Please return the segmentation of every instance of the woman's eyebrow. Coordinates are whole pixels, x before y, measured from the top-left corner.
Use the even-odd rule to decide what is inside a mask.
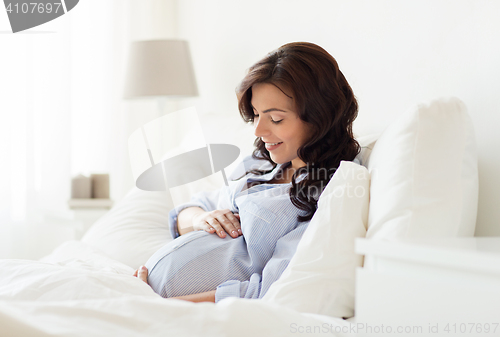
[[[271,109],[267,109],[261,112],[263,113],[267,113],[273,111],[287,112],[288,111],[276,108],[269,108]],[[252,106],[253,110],[256,110],[255,107]]]

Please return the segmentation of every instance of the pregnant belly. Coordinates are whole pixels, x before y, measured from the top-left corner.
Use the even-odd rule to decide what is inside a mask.
[[[198,293],[213,290],[220,284],[228,280],[248,280],[253,272],[261,272],[260,263],[256,264],[250,256],[244,237],[233,238],[229,236],[221,238],[216,235],[201,231],[186,234],[172,241],[163,247],[152,256],[145,265],[149,269],[148,282],[155,292],[164,297],[172,297]]]

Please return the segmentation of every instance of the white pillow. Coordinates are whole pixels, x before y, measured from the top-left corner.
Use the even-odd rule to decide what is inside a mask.
[[[151,255],[168,242],[172,240],[168,225],[168,212],[172,207],[172,203],[166,192],[160,192],[144,191],[134,187],[130,192],[92,226],[83,237],[81,241],[99,249],[110,257],[123,263],[135,269],[142,265],[149,259]]]
[[[299,243],[296,251],[289,264],[281,276],[269,289],[261,300],[274,302],[296,310],[300,312],[327,315],[337,317],[350,317],[354,315],[354,299],[355,269],[362,266],[363,257],[354,253],[354,244],[355,238],[365,236],[368,218],[369,188],[369,177],[368,170],[363,166],[350,162],[343,161],[324,190],[318,202],[318,208]]]
[[[368,238],[383,239],[394,239],[410,237],[441,237],[474,236],[478,198],[478,182],[477,153],[472,124],[463,102],[456,98],[443,98],[419,105],[403,115],[389,126],[377,141],[370,156],[368,167],[371,177]]]

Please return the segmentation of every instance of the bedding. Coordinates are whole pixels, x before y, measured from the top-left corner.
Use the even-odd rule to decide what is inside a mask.
[[[152,336],[283,336],[312,335],[306,331],[330,331],[337,336],[348,336],[353,325],[345,320],[322,315],[302,314],[284,306],[257,300],[248,300],[237,298],[228,298],[216,303],[195,303],[174,299],[165,299],[154,293],[148,285],[131,275],[133,268],[108,257],[97,249],[78,241],[69,241],[40,261],[0,260],[0,270],[4,271],[0,283],[0,324],[2,336]]]

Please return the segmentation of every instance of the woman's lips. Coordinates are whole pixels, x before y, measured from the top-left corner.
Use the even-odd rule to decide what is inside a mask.
[[[277,143],[279,144],[273,145],[269,145],[272,144],[276,144],[274,143],[266,143],[265,146],[268,151],[272,151],[279,147],[282,143],[282,142]]]

